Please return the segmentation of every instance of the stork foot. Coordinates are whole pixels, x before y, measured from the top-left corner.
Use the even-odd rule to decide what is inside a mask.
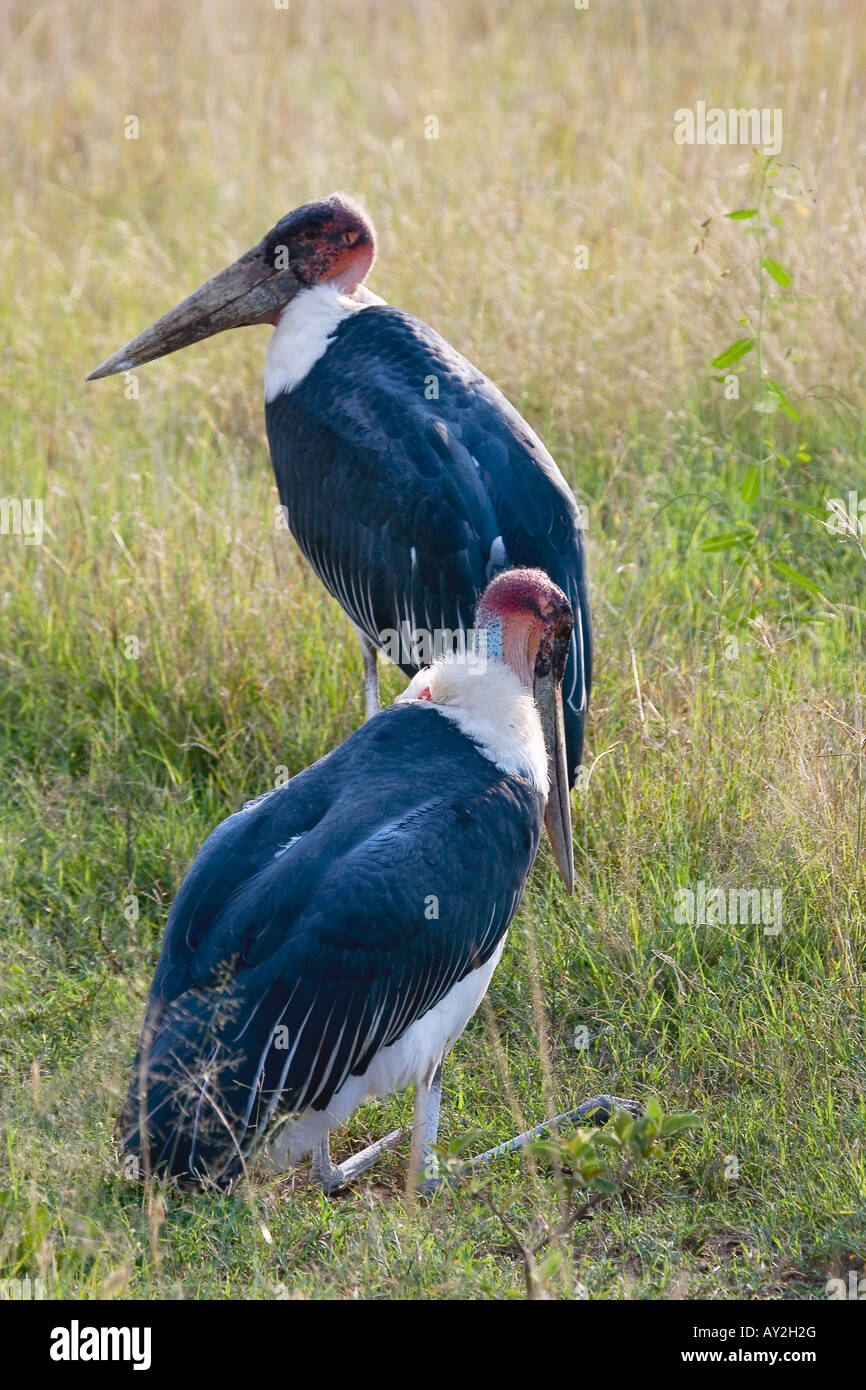
[[[521,1149],[534,1140],[548,1138],[551,1131],[570,1123],[601,1126],[607,1123],[616,1108],[625,1110],[636,1118],[643,1114],[643,1105],[638,1101],[607,1095],[597,1095],[575,1108],[538,1125],[518,1136],[486,1151],[465,1163],[456,1175],[428,1178],[418,1190],[429,1195],[445,1183],[453,1185],[500,1156]]]
[[[644,1112],[643,1104],[636,1100],[606,1095],[598,1095],[585,1102],[574,1111],[551,1122],[555,1125],[571,1120],[580,1123],[587,1123],[600,1127],[609,1121],[614,1109],[623,1109],[636,1118],[640,1118]]]
[[[383,1154],[393,1148],[403,1136],[404,1130],[398,1129],[371,1144],[337,1166],[331,1162],[327,1138],[314,1152],[311,1167],[311,1181],[322,1188],[327,1196],[344,1189],[375,1164]]]

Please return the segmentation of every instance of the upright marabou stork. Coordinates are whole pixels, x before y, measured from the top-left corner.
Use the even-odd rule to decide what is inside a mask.
[[[567,597],[540,571],[512,570],[495,578],[481,599],[475,621],[484,660],[446,656],[416,676],[395,704],[372,717],[339,747],[281,787],[250,803],[211,833],[178,892],[168,919],[119,1132],[124,1149],[148,1173],[229,1186],[263,1148],[280,1168],[312,1152],[314,1174],[331,1191],[365,1170],[398,1135],[392,1133],[340,1167],[331,1164],[327,1136],[367,1097],[416,1085],[415,1146],[423,1164],[437,1134],[442,1060],[476,1010],[488,986],[530,872],[545,818],[558,860],[569,873],[571,849],[560,688],[574,621]]]
[[[378,710],[377,649],[384,649],[410,677],[430,659],[429,651],[472,625],[478,596],[496,572],[521,565],[543,569],[567,595],[576,617],[563,688],[569,786],[580,763],[591,672],[591,637],[584,541],[574,497],[542,442],[495,386],[426,324],[369,293],[363,285],[375,256],[375,229],[363,209],[344,195],[336,194],[287,214],[254,248],[92,371],[90,379],[125,371],[229,328],[264,322],[276,325],[267,353],[265,388],[267,434],[281,502],[299,547],[357,628],[364,661],[367,715]]]

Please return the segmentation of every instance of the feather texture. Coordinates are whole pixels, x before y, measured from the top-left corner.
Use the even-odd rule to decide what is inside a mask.
[[[528,778],[505,772],[451,721],[420,701],[392,706],[369,721],[336,750],[283,786],[264,795],[219,826],[206,841],[176,897],[168,920],[120,1128],[124,1149],[144,1159],[151,1171],[230,1183],[261,1140],[285,1117],[329,1108],[349,1078],[367,1073],[371,1063],[497,951],[518,904],[537,849],[543,817],[543,794]]]
[[[495,386],[433,330],[407,313],[382,304],[348,311],[329,324],[327,344],[293,389],[276,394],[266,405],[267,433],[280,497],[297,543],[322,581],[360,629],[381,649],[384,633],[418,628],[454,631],[471,627],[477,598],[499,569],[523,565],[544,569],[573,603],[575,625],[563,691],[570,782],[580,764],[591,675],[592,648],[584,538],[574,497],[543,443]],[[397,662],[408,676],[419,668],[410,654]]]

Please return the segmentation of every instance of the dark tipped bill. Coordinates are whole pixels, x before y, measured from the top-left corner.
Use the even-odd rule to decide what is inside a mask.
[[[534,696],[539,713],[547,752],[550,787],[545,813],[545,824],[559,871],[569,896],[574,892],[574,867],[572,833],[561,686],[551,671],[547,676],[536,676],[534,683]]]
[[[270,242],[266,238],[237,261],[216,275],[148,328],[109,357],[89,374],[87,380],[91,380],[126,371],[228,329],[269,321],[294,297],[302,286],[290,269],[276,269]]]

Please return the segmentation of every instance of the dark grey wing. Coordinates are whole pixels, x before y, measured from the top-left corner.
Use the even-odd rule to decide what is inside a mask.
[[[495,571],[497,521],[477,468],[432,403],[426,400],[423,371],[436,363],[406,360],[416,346],[409,340],[388,345],[376,331],[359,339],[356,325],[370,310],[349,319],[325,355],[295,389],[266,404],[269,444],[280,494],[295,539],[321,579],[355,623],[380,647],[383,632],[437,628],[455,630],[470,625],[478,590]],[[410,659],[397,661],[406,674],[413,674],[418,665]]]
[[[519,564],[544,569],[567,592],[575,610],[575,634],[564,684],[566,731],[572,780],[580,758],[591,671],[591,636],[584,541],[575,499],[543,444],[495,386],[429,327],[400,310],[376,306],[351,315],[340,327],[327,351],[295,389],[268,402],[266,412],[269,444],[280,494],[293,534],[318,575],[359,628],[393,657],[393,633],[470,628],[479,594],[498,570]],[[403,643],[396,661],[408,675],[427,663]]]
[[[172,908],[121,1128],[125,1150],[148,1155],[150,1169],[229,1182],[273,1122],[294,1111],[324,1108],[349,1075],[363,1073],[372,1057],[439,1002],[458,981],[490,958],[515,913],[537,849],[543,810],[540,794],[523,778],[506,777],[436,710],[404,704],[382,712],[319,764],[223,824],[205,844]],[[309,825],[313,805],[319,818]]]

